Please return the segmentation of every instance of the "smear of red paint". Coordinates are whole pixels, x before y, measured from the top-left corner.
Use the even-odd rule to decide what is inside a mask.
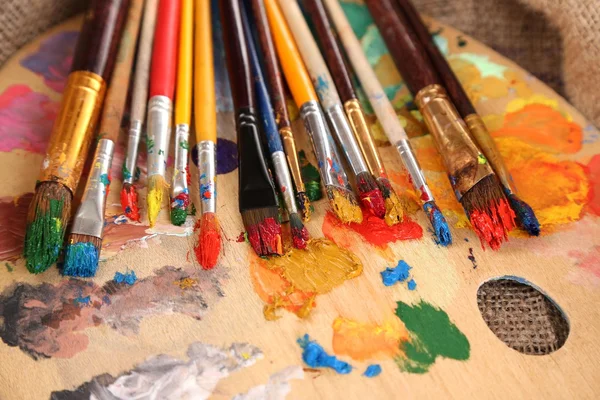
[[[588,199],[587,206],[590,212],[594,213],[596,215],[600,216],[600,155],[595,155],[590,161],[586,169],[586,174],[589,180],[590,188],[588,195]]]
[[[216,265],[221,249],[221,237],[217,220],[213,213],[206,213],[195,223],[194,230],[198,235],[198,240],[194,248],[194,252],[197,260],[204,269],[212,269]]]
[[[282,244],[282,232],[280,223],[272,217],[264,219],[261,223],[248,227],[248,240],[255,251],[260,256],[266,256],[276,254],[280,255],[283,253]]]
[[[134,187],[130,185],[129,190],[124,186],[121,192],[120,197],[121,205],[123,210],[128,218],[134,221],[140,221],[140,215],[138,205],[138,196],[136,191]]]
[[[370,191],[362,193],[359,196],[363,207],[371,211],[376,217],[380,218],[384,218],[386,210],[385,205],[381,191],[379,189],[375,189]]]
[[[190,186],[191,182],[191,176],[189,168],[189,164],[187,164],[185,169],[186,171],[186,180],[188,187]]]
[[[420,193],[421,191],[420,199],[425,202],[431,201],[425,190],[424,186],[422,185],[420,188]]]
[[[293,247],[296,248],[301,249],[305,249],[307,245],[307,243],[310,237],[308,231],[304,225],[301,229],[296,228],[292,228],[292,237]]]
[[[515,216],[514,212],[510,207],[505,199],[501,199],[499,203],[492,206],[487,211],[481,210],[475,210],[468,216],[475,232],[478,236],[481,242],[482,247],[485,251],[485,242],[494,250],[498,250],[504,240],[508,241],[508,232],[512,230],[515,226]]]
[[[9,197],[4,197],[0,198],[0,261],[14,261],[18,259],[22,252],[25,233],[26,223],[29,206],[33,198],[33,193],[27,193],[17,198]]]
[[[245,232],[241,232],[236,240],[236,242],[241,243],[245,241]]]
[[[188,193],[181,193],[175,197],[172,201],[172,202],[176,203],[177,207],[179,207],[183,209],[187,209],[190,203],[190,197]],[[181,202],[181,204],[178,203]]]

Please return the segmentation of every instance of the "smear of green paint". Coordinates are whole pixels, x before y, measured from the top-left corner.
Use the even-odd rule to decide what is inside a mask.
[[[63,243],[65,228],[61,222],[62,213],[64,205],[64,200],[49,199],[48,210],[37,209],[35,217],[31,223],[27,226],[24,247],[24,255],[26,259],[26,266],[30,272],[35,274],[43,272],[56,262]]]
[[[109,186],[110,184],[110,180],[107,174],[102,174],[100,177],[100,182],[106,186]]]
[[[380,34],[379,31],[375,25],[372,25],[367,28],[367,30],[361,41],[361,45],[364,52],[371,66],[375,67],[383,55],[388,54],[388,50],[383,39]]]
[[[471,53],[461,53],[454,55],[450,58],[457,58],[468,62],[474,65],[480,72],[482,78],[490,76],[496,77],[500,79],[504,79],[504,73],[507,67],[496,63],[489,60],[489,56]]]
[[[179,144],[181,148],[188,150],[189,148],[189,146],[188,141],[180,141]]]
[[[341,1],[340,4],[354,32],[359,39],[363,37],[366,32],[368,27],[373,24],[373,20],[367,8],[364,4],[358,4],[349,2]]]
[[[443,55],[447,56],[449,52],[449,49],[448,40],[444,37],[438,34],[433,36],[433,40],[435,44]]]
[[[122,166],[122,175],[123,179],[130,179],[131,177],[131,173],[126,166],[126,162],[124,162]]]
[[[14,269],[7,261],[5,264],[6,267],[8,272],[13,272],[14,270]]]
[[[173,225],[180,226],[184,223],[186,219],[188,214],[186,209],[182,209],[176,207],[171,209],[170,218],[171,216],[171,221]]]
[[[151,153],[153,148],[155,144],[153,139],[149,137],[146,138],[147,149],[148,153]]]
[[[299,158],[299,162],[301,166],[301,172],[303,181],[305,185],[307,197],[308,197],[310,201],[314,201],[318,200],[322,198],[322,194],[320,186],[320,175],[318,169],[310,163],[309,163],[305,153],[302,149],[298,154]]]
[[[445,312],[425,302],[421,302],[412,306],[402,302],[397,303],[396,315],[400,318],[410,333],[410,340],[400,345],[404,355],[394,359],[401,370],[411,373],[426,373],[433,364],[438,356],[458,360],[467,360],[470,355],[470,345],[465,335],[450,320]]]

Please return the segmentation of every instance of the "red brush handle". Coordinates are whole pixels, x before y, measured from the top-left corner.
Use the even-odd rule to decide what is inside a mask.
[[[154,38],[149,93],[150,97],[157,96],[166,96],[173,100],[175,90],[177,66],[177,60],[178,40],[180,16],[180,0],[160,0]]]

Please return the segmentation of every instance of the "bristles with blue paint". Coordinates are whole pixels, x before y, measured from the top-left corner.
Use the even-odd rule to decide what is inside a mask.
[[[510,206],[516,214],[516,218],[518,223],[521,228],[528,232],[529,235],[534,236],[539,236],[540,232],[540,224],[533,210],[527,203],[520,199],[517,195],[513,193],[509,193],[507,196]]]
[[[433,228],[436,238],[437,243],[443,246],[447,246],[452,244],[452,238],[448,224],[445,218],[440,210],[434,201],[423,203],[423,209],[428,217]]]
[[[96,273],[99,261],[100,249],[102,241],[101,239],[93,236],[76,234],[70,234],[65,252],[65,257],[62,271],[62,275],[76,277],[93,277]]]

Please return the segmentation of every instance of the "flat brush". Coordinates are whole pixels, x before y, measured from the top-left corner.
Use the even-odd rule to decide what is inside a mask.
[[[127,152],[122,169],[123,183],[120,198],[123,211],[128,218],[135,221],[140,221],[140,216],[138,204],[138,195],[134,183],[137,166],[138,150],[146,114],[151,57],[158,4],[158,0],[146,0],[144,8],[143,18],[136,58],[130,116],[130,126],[128,136]]]
[[[448,224],[436,204],[435,200],[412,148],[408,137],[397,117],[395,110],[386,95],[363,51],[360,43],[353,31],[342,9],[337,0],[324,0],[331,18],[337,29],[338,34],[345,48],[347,54],[377,116],[389,141],[397,150],[410,177],[415,191],[420,194],[423,208],[431,223],[438,242],[445,246],[452,243],[452,238]]]
[[[111,77],[111,82],[106,95],[99,130],[99,140],[97,144],[90,172],[81,203],[76,212],[67,242],[62,273],[67,276],[90,277],[95,276],[97,270],[101,248],[104,224],[104,215],[110,182],[110,171],[114,149],[120,132],[121,122],[126,104],[128,89],[144,0],[131,0],[131,4],[117,56],[114,71]]]
[[[184,223],[187,217],[190,200],[188,185],[188,155],[192,102],[193,78],[193,59],[194,11],[194,0],[181,0],[181,8],[177,79],[175,109],[174,168],[171,187],[170,200],[170,215],[172,224],[180,226]]]
[[[247,43],[243,27],[239,0],[219,0],[228,70],[235,111],[238,140],[239,168],[239,207],[250,244],[259,256],[266,256],[272,254],[282,254],[281,226],[279,220],[279,204],[273,183],[271,179],[263,153],[256,112],[255,94]]]
[[[252,8],[255,22],[254,26],[257,32],[262,51],[265,74],[269,91],[275,114],[275,119],[278,127],[296,191],[297,202],[304,220],[308,221],[310,217],[312,208],[302,176],[292,126],[287,108],[285,87],[283,82],[279,63],[274,45],[272,34],[267,17],[265,6],[263,0],[252,0]]]
[[[263,127],[262,131],[266,137],[267,145],[271,158],[277,184],[289,215],[293,247],[305,250],[310,235],[302,222],[295,199],[291,176],[284,151],[283,146],[275,120],[274,113],[256,47],[254,37],[250,28],[249,10],[250,4],[245,1],[245,7],[242,7],[242,14],[252,69],[259,108],[259,115]]]
[[[325,186],[328,199],[334,211],[340,220],[345,223],[362,222],[363,217],[362,212],[349,183],[327,123],[312,82],[300,55],[295,41],[276,0],[265,0],[264,2],[278,55],[289,87],[312,142],[316,157],[322,181]]]
[[[196,140],[197,141],[201,216],[199,221],[200,229],[198,240],[194,250],[198,261],[204,269],[210,269],[216,265],[221,250],[222,242],[218,220],[216,215],[217,195],[216,168],[217,116],[216,97],[213,58],[213,46],[211,12],[211,0],[195,0],[195,12],[194,69],[195,76],[194,83],[194,117]]]
[[[181,1],[177,0],[160,0],[156,22],[152,53],[149,97],[147,115],[147,139],[148,173],[147,211],[150,226],[154,227],[163,202],[164,192],[170,187],[165,179],[167,159],[169,152],[169,144],[171,133],[172,103],[174,95],[177,70],[177,58],[180,12]]]
[[[63,242],[66,226],[70,218],[72,197],[78,185],[105,94],[107,81],[111,75],[115,60],[116,51],[124,24],[129,4],[129,0],[96,0],[91,5],[86,16],[78,41],[71,70],[61,102],[60,110],[55,121],[33,200],[28,211],[24,250],[28,270],[32,273],[41,273],[51,266],[58,258]]]
[[[433,136],[441,155],[452,186],[483,246],[485,242],[496,251],[508,236],[508,232],[514,228],[514,214],[502,189],[489,163],[471,137],[466,125],[441,85],[441,81],[431,62],[427,53],[406,19],[393,0],[365,0],[396,65],[410,90],[429,130]]]
[[[458,111],[466,123],[472,136],[489,162],[501,183],[511,206],[516,215],[516,219],[520,226],[532,236],[538,236],[540,232],[540,225],[531,207],[517,196],[515,185],[498,148],[483,122],[459,81],[446,60],[435,44],[425,25],[410,0],[396,0],[409,21],[419,39],[426,49],[429,56],[442,80],[447,91]]]
[[[278,1],[306,66],[333,132],[356,179],[357,189],[362,205],[379,218],[385,218],[385,206],[381,191],[369,171],[344,110],[341,100],[330,73],[323,57],[297,2],[293,1]],[[340,73],[336,69],[333,73]],[[330,48],[324,51],[329,52]]]

